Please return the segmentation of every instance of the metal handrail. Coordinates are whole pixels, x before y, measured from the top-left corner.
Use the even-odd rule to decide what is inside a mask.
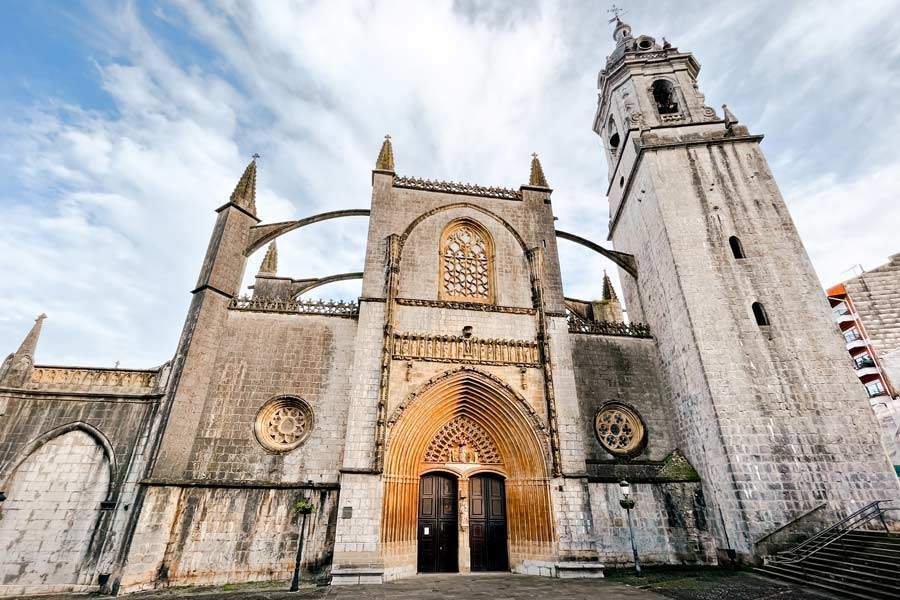
[[[889,501],[879,500],[865,506],[823,530],[791,549],[777,554],[773,557],[775,562],[783,564],[791,564],[799,562],[835,542],[854,529],[876,518],[880,518],[885,530],[889,531],[883,513],[897,509],[892,507],[884,508],[880,504]]]

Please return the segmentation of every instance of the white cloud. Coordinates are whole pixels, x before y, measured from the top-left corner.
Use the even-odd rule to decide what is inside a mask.
[[[39,358],[43,362],[150,365],[171,357],[214,219],[213,209],[226,199],[252,152],[261,153],[258,208],[265,221],[276,221],[339,208],[366,207],[369,197],[369,173],[384,132],[394,137],[398,169],[403,174],[516,187],[527,178],[530,152],[538,151],[551,184],[559,227],[604,243],[607,217],[603,155],[590,126],[596,102],[595,77],[612,45],[606,13],[596,3],[407,1],[294,3],[274,1],[213,4],[179,0],[144,11],[130,4],[101,4],[82,25],[86,53],[96,62],[97,82],[115,103],[114,111],[89,110],[70,97],[17,106],[0,128],[0,164],[15,182],[15,191],[0,197],[8,224],[0,233],[7,260],[0,264],[1,279],[11,284],[0,326],[0,348],[15,348],[36,313],[48,312]],[[855,8],[852,23],[843,3],[661,3],[645,0],[629,3],[634,30],[669,39],[705,63],[701,84],[712,106],[727,101],[752,129],[769,132],[765,147],[820,275],[828,282],[853,262],[876,263],[894,251],[897,180],[893,144],[897,131],[899,7],[886,3]],[[366,220],[332,221],[296,232],[280,240],[280,271],[297,278],[360,270]],[[568,295],[584,297],[599,295],[601,271],[610,263],[564,241],[560,246]],[[313,292],[354,297],[358,285],[350,282]],[[849,223],[859,230],[858,243],[835,245]],[[258,252],[248,264],[248,280],[263,256]],[[884,211],[878,223],[858,218]]]

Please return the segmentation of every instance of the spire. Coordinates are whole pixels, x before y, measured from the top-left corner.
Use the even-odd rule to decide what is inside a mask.
[[[277,260],[278,256],[277,251],[276,242],[272,241],[269,245],[258,272],[259,275],[266,274],[275,275],[277,272]]]
[[[619,302],[614,288],[612,283],[605,270],[604,269],[602,296],[602,301],[612,301]]]
[[[42,313],[35,319],[35,323],[22,342],[18,350],[13,354],[9,355],[0,367],[0,385],[15,387],[19,387],[25,384],[31,376],[37,344],[41,332],[42,324],[47,315]]]
[[[613,14],[613,18],[609,19],[609,23],[615,23],[613,34],[613,39],[619,44],[620,44],[630,37],[632,27],[621,20],[620,16],[626,12],[625,10],[620,8],[613,4],[607,12]]]
[[[529,183],[530,186],[548,188],[549,186],[545,176],[540,162],[536,153],[533,153],[531,163]]]
[[[231,202],[255,215],[256,211],[255,199],[256,193],[256,182],[257,168],[256,161],[259,155],[254,154],[253,158],[246,168],[235,188],[230,198]]]
[[[394,161],[394,157],[390,135],[386,135],[376,162],[375,170],[393,173],[395,168]]]

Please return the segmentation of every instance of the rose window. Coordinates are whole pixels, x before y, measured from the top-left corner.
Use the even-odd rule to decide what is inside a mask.
[[[616,403],[610,403],[598,411],[595,420],[595,433],[602,446],[612,454],[622,456],[627,456],[639,453],[643,449],[645,437],[645,427],[639,415],[634,411],[626,406]]]
[[[304,442],[312,428],[312,411],[306,403],[298,398],[288,397],[282,397],[270,401],[260,409],[256,420],[255,431],[258,441],[269,450],[277,452],[284,452],[294,449]]]

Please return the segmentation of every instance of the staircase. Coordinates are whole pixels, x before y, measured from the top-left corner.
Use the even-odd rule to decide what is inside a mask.
[[[880,599],[893,600],[900,598],[900,534],[888,533],[884,516],[886,512],[899,510],[880,506],[883,502],[874,502],[789,550],[767,558],[765,565],[754,570],[759,574],[799,584],[831,593],[839,597],[872,600]],[[882,531],[871,530],[876,525],[883,527]]]

